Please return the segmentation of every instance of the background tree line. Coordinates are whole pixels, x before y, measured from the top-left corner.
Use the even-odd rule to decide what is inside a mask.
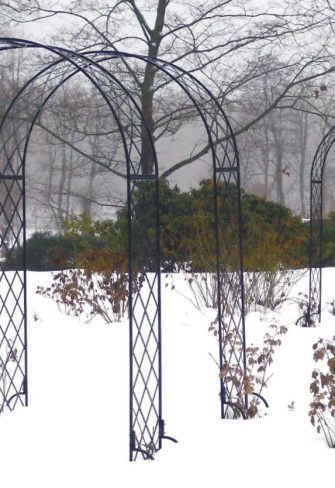
[[[29,32],[26,37],[38,38],[40,27],[60,24],[49,35],[44,29],[44,39],[48,42],[62,44],[74,49],[108,49],[127,50],[172,61],[193,73],[213,91],[232,121],[241,153],[241,165],[244,188],[288,207],[305,216],[308,212],[308,178],[313,154],[321,137],[333,122],[333,98],[334,44],[333,37],[334,11],[331,1],[323,0],[294,2],[290,0],[281,5],[235,0],[200,2],[196,0],[186,5],[170,0],[159,0],[152,2],[130,0],[112,3],[79,1],[9,0],[0,2],[2,33],[19,36]],[[81,80],[74,80],[62,87],[47,105],[37,123],[30,150],[28,195],[31,230],[62,229],[62,222],[78,212],[89,216],[110,218],[124,201],[124,162],[120,154],[120,141],[104,107],[94,90]],[[161,176],[187,189],[209,175],[209,146],[197,114],[184,95],[169,83],[148,63],[141,64],[129,61],[113,64],[113,70],[121,77],[138,100],[157,146],[161,162]],[[20,54],[20,61],[2,60],[0,69],[3,81],[2,106],[3,111],[11,96],[36,67],[45,66],[46,56],[30,52]],[[144,129],[140,126],[141,140],[140,158],[143,173],[151,172],[153,163]],[[326,184],[331,188],[333,175],[330,169]],[[328,209],[333,207],[328,197]],[[121,178],[115,183],[116,173]]]

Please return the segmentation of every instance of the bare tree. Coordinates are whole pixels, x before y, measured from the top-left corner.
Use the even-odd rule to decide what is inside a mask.
[[[48,228],[61,228],[64,220],[79,212],[93,215],[93,204],[104,208],[114,212],[122,203],[119,194],[112,194],[113,183],[110,177],[112,169],[119,166],[122,153],[118,133],[110,114],[97,94],[78,79],[69,84],[65,84],[56,92],[37,119],[29,152],[28,179],[28,188],[34,191],[28,193],[31,213],[49,216]]]
[[[198,76],[213,90],[229,111],[241,89],[247,89],[253,80],[266,76],[270,71],[286,80],[277,95],[268,105],[263,105],[253,116],[237,129],[237,133],[243,133],[251,128],[283,101],[298,85],[333,71],[332,53],[324,47],[323,42],[315,42],[317,34],[322,40],[329,32],[331,22],[329,14],[331,8],[326,1],[319,0],[317,7],[308,1],[301,5],[289,0],[280,5],[252,2],[242,0],[210,1],[205,3],[196,1],[181,7],[169,0],[159,0],[149,3],[132,0],[118,1],[108,5],[101,1],[92,3],[87,0],[76,0],[56,7],[44,0],[9,0],[3,7],[9,22],[37,22],[52,18],[73,19],[75,25],[70,25],[64,36],[68,43],[77,49],[98,47],[121,50],[128,49],[153,57],[160,57],[179,64]],[[178,131],[185,123],[189,123],[189,117],[182,118],[176,104],[155,104],[155,100],[162,101],[159,92],[161,86],[158,72],[149,62],[140,68],[128,62],[126,67],[134,90],[138,94],[143,111],[151,133],[157,139]],[[205,141],[201,147],[197,147],[188,157],[173,162],[162,175],[167,177],[175,171],[201,158],[210,149]],[[142,126],[142,142],[141,159],[143,173],[151,173],[153,163],[147,132]],[[264,61],[270,53],[276,53],[281,62],[273,67]],[[180,99],[179,108],[185,108],[185,100]],[[279,145],[277,158],[281,159]],[[169,96],[165,90],[165,97]]]
[[[309,176],[314,153],[325,131],[334,124],[334,82],[330,73],[327,77],[314,79],[295,85],[287,95],[272,110],[247,132],[241,134],[239,138],[239,145],[241,149],[243,177],[245,184],[248,189],[264,196],[285,204],[305,216],[309,212],[305,201],[309,191]],[[243,125],[245,118],[253,118],[260,107],[270,106],[282,91],[287,82],[274,71],[253,82],[237,101],[237,123]],[[274,68],[279,61],[272,58],[268,64]]]

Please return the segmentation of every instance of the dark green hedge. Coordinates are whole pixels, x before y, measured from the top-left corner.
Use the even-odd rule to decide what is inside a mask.
[[[26,248],[26,253],[27,269],[35,271],[47,271],[64,269],[71,267],[73,260],[74,253],[73,252],[74,248],[72,240],[62,234],[58,235],[54,235],[48,232],[37,232],[27,239]],[[22,269],[23,255],[22,247],[16,247],[8,252],[5,261],[5,266],[7,270]]]
[[[194,271],[215,271],[215,255],[213,185],[210,180],[204,180],[199,187],[188,192],[183,192],[176,186],[170,187],[166,181],[160,183],[161,257],[162,268],[166,271],[182,267],[184,262],[191,262]],[[104,267],[108,261],[113,261],[113,266],[126,269],[127,253],[127,211],[125,207],[118,212],[114,222],[92,222],[83,215],[66,223],[60,236],[45,232],[34,233],[27,241],[27,264],[29,270],[57,270],[72,267]],[[243,233],[245,265],[246,269],[258,270],[272,268],[281,265],[288,267],[307,266],[308,225],[301,222],[299,218],[293,216],[290,210],[260,197],[242,192]],[[139,267],[146,266],[149,270],[152,265],[152,248],[150,244],[154,239],[155,208],[152,204],[154,196],[152,183],[142,183],[134,193],[133,206],[133,241],[134,261]],[[235,187],[222,183],[219,187],[220,228],[229,242],[231,229],[237,222]],[[327,263],[335,263],[335,216],[333,215],[325,227],[325,234]],[[235,266],[238,243],[232,236],[232,245],[222,249],[222,258],[229,266]],[[6,263],[7,269],[14,269],[22,266],[22,251],[14,248],[7,256]]]

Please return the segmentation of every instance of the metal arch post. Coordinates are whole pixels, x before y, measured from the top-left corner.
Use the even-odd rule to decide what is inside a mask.
[[[135,56],[153,64],[159,69],[169,75],[185,92],[197,110],[205,126],[208,136],[213,158],[213,170],[215,218],[215,230],[217,246],[218,305],[220,364],[222,370],[226,360],[226,347],[225,340],[232,332],[234,336],[234,341],[228,341],[228,345],[230,358],[229,363],[233,359],[239,372],[239,385],[235,388],[231,383],[230,386],[225,378],[221,378],[220,384],[221,388],[221,417],[225,418],[229,415],[228,410],[232,404],[238,404],[245,417],[248,407],[248,398],[244,391],[244,380],[246,373],[246,346],[244,300],[243,267],[242,221],[239,161],[237,146],[233,132],[227,117],[218,102],[208,89],[201,82],[181,68],[161,60],[155,60],[145,57]],[[235,208],[237,215],[236,237],[239,257],[238,268],[236,272],[232,272],[233,277],[229,277],[229,292],[233,294],[233,307],[229,314],[229,332],[225,327],[223,315],[229,311],[222,306],[222,274],[228,274],[220,260],[221,248],[221,242],[219,234],[218,192],[217,188],[222,174],[225,183],[230,183],[233,178],[236,185],[236,197]],[[184,76],[189,78],[195,86],[200,87],[212,101],[227,125],[227,132],[225,136],[231,146],[234,159],[230,160],[226,149],[223,160],[219,164],[216,152],[217,141],[213,141],[210,128],[203,112],[183,81]],[[239,351],[235,351],[236,337],[241,345]],[[176,71],[177,75],[170,74],[168,68]],[[238,285],[235,289],[235,279]],[[224,164],[228,161],[228,165]]]

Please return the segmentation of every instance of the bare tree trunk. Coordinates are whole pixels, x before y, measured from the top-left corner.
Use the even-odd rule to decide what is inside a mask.
[[[146,63],[144,78],[141,87],[141,100],[143,113],[146,124],[142,121],[141,134],[141,166],[142,174],[152,174],[154,165],[154,159],[152,149],[150,142],[150,135],[153,139],[155,126],[153,113],[154,91],[154,83],[157,70],[151,63]],[[166,10],[169,0],[159,0],[156,13],[155,27],[149,31],[148,48],[148,56],[152,58],[158,57],[165,20]]]
[[[282,135],[282,119],[280,111],[278,119],[273,117],[277,114],[275,113],[271,113],[271,119],[270,126],[273,138],[274,144],[275,168],[274,174],[275,178],[276,192],[276,200],[280,205],[285,205],[285,199],[283,185],[283,178],[284,168],[283,164],[284,158],[284,143]]]
[[[270,158],[270,154],[269,133],[268,127],[265,123],[265,128],[264,126],[265,132],[265,144],[261,147],[261,151],[263,160],[264,168],[264,196],[266,199],[270,198],[270,191],[269,178]]]
[[[71,194],[73,175],[73,170],[72,165],[74,157],[74,152],[72,148],[70,149],[69,162],[70,164],[67,170],[67,180],[65,194],[65,206],[64,211],[65,217],[67,220],[70,216],[70,207],[71,197],[70,199]]]
[[[308,134],[308,113],[302,112],[300,115],[300,153],[299,176],[299,188],[301,207],[301,212],[302,216],[306,216],[305,193],[305,171],[307,146]]]

